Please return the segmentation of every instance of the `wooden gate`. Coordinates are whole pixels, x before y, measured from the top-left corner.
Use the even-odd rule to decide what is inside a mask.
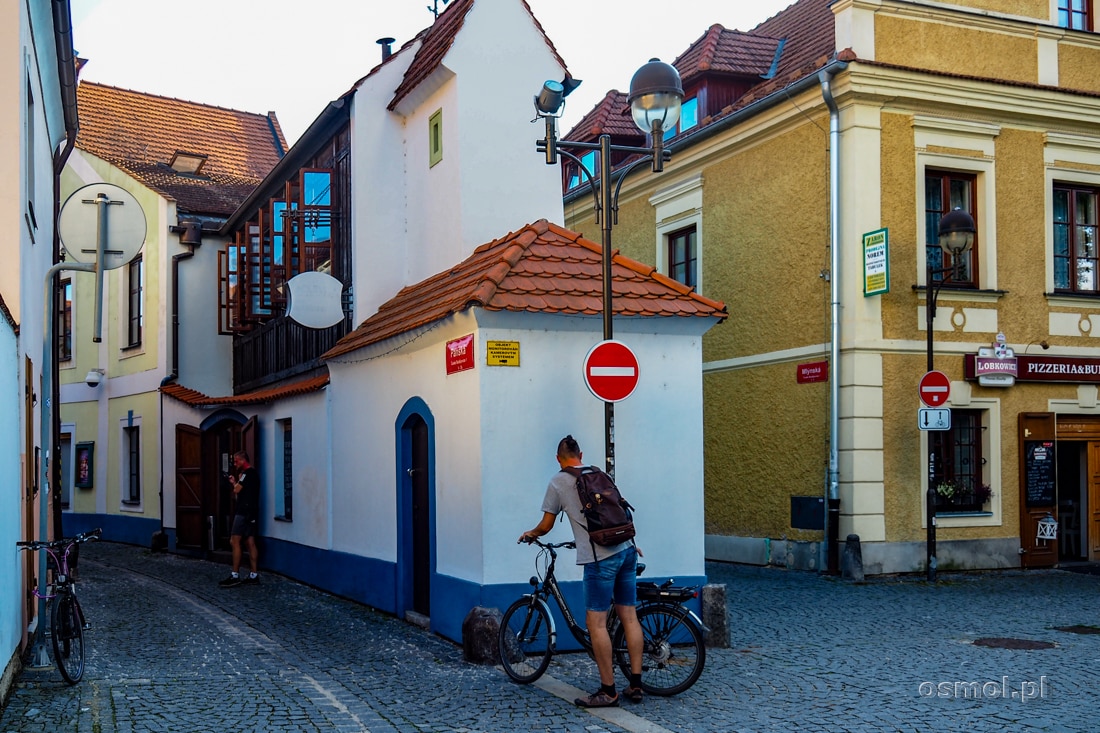
[[[202,432],[197,428],[177,423],[176,431],[176,543],[178,548],[203,549],[204,527],[202,457]]]

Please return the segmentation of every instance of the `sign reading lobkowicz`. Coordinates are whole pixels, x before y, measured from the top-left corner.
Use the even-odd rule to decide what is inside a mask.
[[[616,340],[605,340],[595,345],[587,354],[584,361],[584,382],[595,397],[606,402],[618,402],[624,400],[632,394],[638,384],[639,368],[637,357],[626,344]]]

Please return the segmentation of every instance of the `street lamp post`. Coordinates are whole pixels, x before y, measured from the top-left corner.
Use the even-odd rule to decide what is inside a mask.
[[[931,260],[926,257],[926,278],[927,300],[926,306],[927,372],[934,370],[933,331],[938,296],[943,286],[958,274],[962,255],[972,245],[976,229],[974,219],[968,212],[956,207],[940,219],[938,226],[938,242],[941,249],[951,255],[951,267],[934,269]],[[926,495],[927,530],[926,543],[926,559],[927,581],[936,582],[936,510],[935,455],[930,442],[928,453],[928,483]],[[945,275],[938,283],[933,279],[937,275]]]
[[[577,163],[591,187],[597,221],[601,226],[602,266],[603,340],[613,339],[612,308],[612,227],[617,221],[619,190],[627,175],[638,166],[651,161],[653,173],[661,172],[665,161],[671,158],[671,153],[664,149],[664,132],[675,127],[679,118],[683,93],[679,74],[674,67],[653,58],[633,75],[628,97],[634,122],[642,132],[652,136],[652,147],[640,147],[613,145],[609,134],[601,134],[597,143],[562,140],[557,139],[556,123],[568,93],[563,82],[546,81],[535,101],[536,114],[545,120],[545,138],[537,142],[537,151],[545,153],[547,165],[558,165],[558,153]],[[615,471],[614,446],[614,403],[605,401],[605,441],[606,471],[613,479]],[[642,156],[624,168],[613,182],[611,156],[613,152],[636,154]],[[598,169],[593,173],[573,151],[598,151]],[[580,83],[567,79],[566,83],[573,85]]]

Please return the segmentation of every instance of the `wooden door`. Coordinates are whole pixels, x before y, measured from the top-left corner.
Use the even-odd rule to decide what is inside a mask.
[[[413,581],[413,611],[430,617],[431,541],[430,516],[430,496],[428,464],[428,429],[424,420],[418,414],[412,427],[412,446],[410,475],[412,479]]]
[[[1055,415],[1051,413],[1021,413],[1018,417],[1020,512],[1020,542],[1022,550],[1021,563],[1023,567],[1051,567],[1058,561],[1058,540],[1037,540],[1038,522],[1049,514],[1056,519],[1057,515],[1055,489],[1056,469],[1056,442]]]
[[[175,441],[176,467],[176,543],[178,548],[202,549],[204,533],[202,451],[202,432],[198,429],[187,425],[177,424]]]
[[[1100,561],[1100,442],[1090,442],[1088,453],[1088,502],[1087,507],[1079,507],[1079,516],[1088,517],[1087,546],[1086,555],[1089,561],[1095,562]]]

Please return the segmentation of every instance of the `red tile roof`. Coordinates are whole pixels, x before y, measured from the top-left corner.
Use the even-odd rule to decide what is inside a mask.
[[[715,24],[673,62],[685,84],[695,77],[705,73],[722,73],[752,77],[763,77],[772,71],[782,44],[779,39],[753,33],[746,33],[736,30],[728,30],[719,24]]]
[[[438,16],[433,25],[423,31],[418,35],[423,41],[387,108],[392,111],[414,88],[425,80],[438,68],[463,25],[466,15],[474,4],[476,0],[454,0],[448,8]],[[549,49],[563,69],[567,68],[565,64],[539,22],[534,16],[526,0],[521,0],[524,6]]]
[[[543,219],[477,248],[470,257],[449,270],[405,288],[324,355],[326,360],[432,323],[472,307],[498,311],[586,314],[602,314],[602,246]],[[619,316],[665,317],[727,317],[725,305],[695,293],[692,289],[657,272],[655,268],[614,253],[612,267],[614,313]]]
[[[11,327],[18,336],[19,330],[19,325],[15,320],[5,302],[4,301],[2,294],[0,294],[0,314]]]
[[[287,150],[286,141],[274,113],[265,115],[232,110],[82,81],[77,88],[80,128],[75,146],[117,166],[162,195],[175,200],[181,212],[219,216],[228,216],[265,177]],[[176,174],[168,165],[177,151],[207,156],[198,176]]]
[[[627,101],[628,94],[613,89],[607,93],[599,103],[569,131],[565,138],[570,140],[587,141],[606,133],[617,138],[617,144],[631,144],[644,145],[645,137],[633,122]],[[623,138],[638,138],[633,143]]]
[[[194,407],[234,406],[263,404],[320,390],[329,384],[329,375],[326,368],[324,373],[289,384],[261,389],[250,393],[221,397],[212,397],[177,383],[160,386],[160,391],[164,394]]]

